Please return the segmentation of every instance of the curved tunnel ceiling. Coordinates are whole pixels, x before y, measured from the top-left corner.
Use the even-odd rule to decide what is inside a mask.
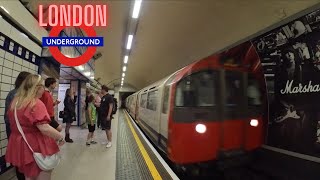
[[[190,0],[172,1],[155,1],[144,0],[141,7],[137,31],[134,39],[130,56],[124,84],[130,84],[140,89],[168,75],[190,63],[205,57],[264,29],[294,14],[319,3],[319,0],[284,0],[280,1],[276,0],[263,1],[249,0],[245,1],[233,0],[208,0],[194,1]],[[115,85],[120,84],[121,73],[123,57],[123,49],[126,43],[126,30],[130,11],[131,1],[104,1],[109,3],[109,12],[110,16],[108,28],[96,28],[98,36],[104,36],[105,46],[97,49],[103,54],[96,62],[96,78],[101,78],[101,83]],[[42,1],[28,0],[22,0],[32,3]],[[79,2],[88,3],[88,1],[77,1]]]
[[[186,65],[201,58],[205,57],[280,21],[285,18],[318,3],[318,0],[300,1],[256,1],[252,0],[244,2],[235,0],[227,1],[143,1],[142,3],[137,32],[134,39],[124,84],[129,83],[140,89],[164,77]],[[129,15],[128,13],[130,6],[129,2],[117,2],[111,1],[110,6],[110,28],[98,32],[105,37],[106,46],[100,49],[103,55],[96,63],[96,74],[106,83],[121,76],[121,62],[123,58],[122,49],[126,42],[124,38],[125,26]]]

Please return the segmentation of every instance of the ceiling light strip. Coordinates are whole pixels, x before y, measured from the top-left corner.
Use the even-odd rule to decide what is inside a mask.
[[[138,18],[141,6],[142,0],[135,0],[134,7],[133,11],[132,18],[137,19]]]

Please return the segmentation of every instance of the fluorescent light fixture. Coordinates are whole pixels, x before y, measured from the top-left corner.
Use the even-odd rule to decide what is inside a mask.
[[[125,73],[122,73],[122,77],[125,77]]]
[[[2,6],[0,6],[7,14],[9,14],[8,10]]]
[[[122,81],[124,81],[124,77],[122,77]]]
[[[142,0],[135,0],[134,8],[132,16],[132,18],[136,18],[134,19],[138,18],[141,5]]]
[[[125,64],[128,63],[128,56],[125,56],[124,58],[124,62]]]
[[[132,42],[133,38],[133,35],[129,35],[128,38],[127,47],[126,47],[128,50],[131,49]]]
[[[123,67],[123,72],[127,71],[126,70],[126,66]]]
[[[85,72],[84,75],[86,76],[90,76],[91,73],[89,72]]]
[[[79,68],[79,70],[83,71],[84,69],[85,68],[81,65],[77,67]]]

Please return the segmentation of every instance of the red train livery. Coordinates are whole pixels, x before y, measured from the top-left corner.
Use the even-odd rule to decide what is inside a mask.
[[[265,80],[259,58],[254,48],[251,43],[247,42],[222,53],[210,56],[187,66],[165,78],[129,96],[126,100],[126,106],[129,113],[145,133],[161,151],[163,151],[172,162],[179,165],[183,165],[213,161],[227,157],[230,157],[251,152],[262,145],[264,134],[264,126],[265,122],[262,114],[266,105]]]

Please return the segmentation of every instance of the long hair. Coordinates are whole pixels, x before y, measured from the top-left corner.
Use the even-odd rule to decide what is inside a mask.
[[[27,76],[31,74],[31,73],[23,71],[22,72],[21,71],[16,79],[15,84],[15,88],[17,89],[21,86],[22,82],[26,79]]]
[[[15,106],[16,102],[18,102],[17,105],[17,109],[20,109],[27,106],[33,107],[35,105],[37,98],[36,98],[39,86],[43,86],[44,81],[43,80],[40,75],[29,74],[18,89],[12,104],[11,106],[11,110],[13,110]]]
[[[66,91],[65,96],[65,97],[70,96],[70,91],[71,91],[69,87]]]

